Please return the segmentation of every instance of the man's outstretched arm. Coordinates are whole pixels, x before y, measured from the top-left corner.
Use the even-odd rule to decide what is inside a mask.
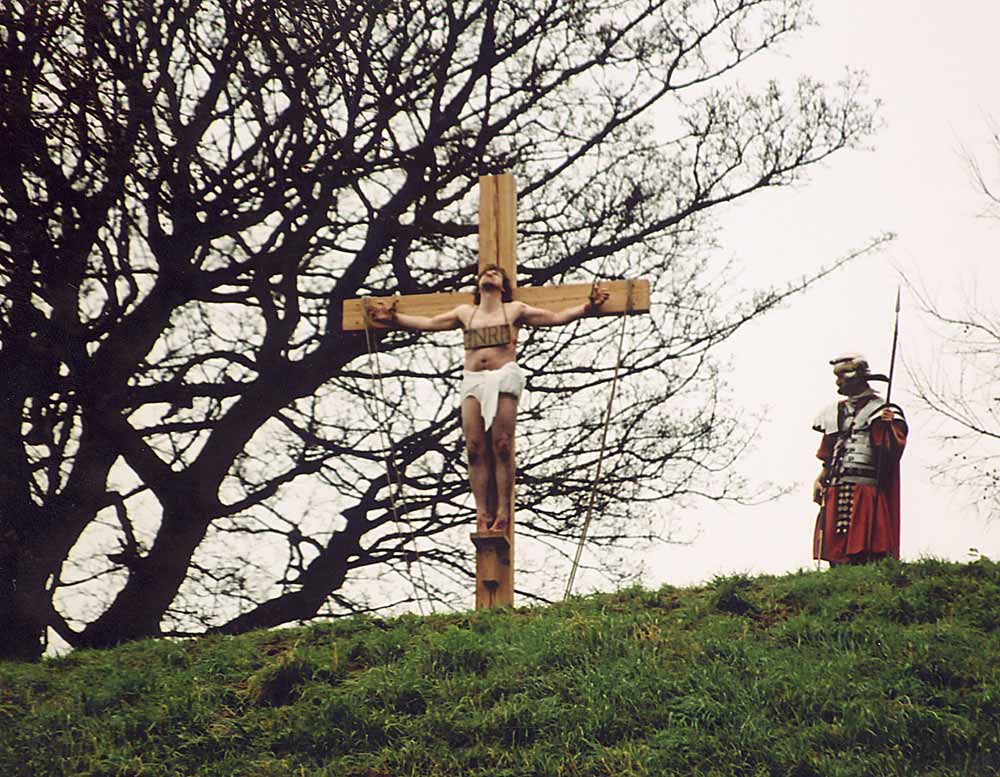
[[[370,319],[377,325],[386,327],[395,325],[402,328],[421,331],[439,331],[455,329],[461,326],[461,321],[459,315],[460,306],[441,314],[431,317],[398,313],[395,308],[395,304],[375,303],[369,310]]]
[[[576,305],[557,312],[525,305],[519,316],[519,322],[532,326],[554,326],[566,324],[583,317],[599,308],[610,296],[608,290],[603,287],[595,287],[590,300],[580,305]]]

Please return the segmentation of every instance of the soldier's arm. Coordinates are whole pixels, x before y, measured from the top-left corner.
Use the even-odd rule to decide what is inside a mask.
[[[829,475],[829,469],[827,463],[824,463],[813,485],[813,501],[818,504],[822,504],[823,500],[823,495]]]
[[[900,408],[894,405],[884,407],[881,411],[871,422],[871,440],[873,445],[893,454],[901,454],[905,447],[908,433],[908,426]]]

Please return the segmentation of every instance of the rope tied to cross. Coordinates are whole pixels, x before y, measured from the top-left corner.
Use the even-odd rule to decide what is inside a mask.
[[[607,405],[605,409],[599,452],[591,485],[585,517],[564,594],[564,600],[570,598],[593,516],[593,510],[600,481],[606,449],[607,437],[621,366],[626,327],[627,315],[622,318],[619,334],[616,358]],[[632,281],[628,281],[628,297],[626,314],[632,313]],[[596,291],[597,283],[596,277],[592,287]]]
[[[372,321],[370,313],[371,299],[366,297],[363,301],[364,327],[368,356],[369,370],[375,375],[377,388],[374,415],[382,443],[387,452],[385,459],[390,508],[398,533],[403,534],[399,506],[403,496],[403,479],[395,460],[395,446],[388,428],[388,416],[384,418],[379,408],[388,407],[379,356],[377,341],[372,332]],[[412,561],[416,564],[423,588],[432,612],[435,612],[433,599],[430,595],[415,535],[413,541],[414,548]],[[425,614],[420,595],[420,590],[414,577],[410,575],[416,602],[421,615]],[[395,300],[390,308],[394,310],[396,305]],[[407,567],[412,562],[408,558]]]

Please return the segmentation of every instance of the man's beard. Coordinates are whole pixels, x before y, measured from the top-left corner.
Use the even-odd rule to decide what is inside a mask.
[[[872,391],[867,381],[857,379],[846,382],[837,388],[837,392],[841,395],[847,397],[856,397]]]

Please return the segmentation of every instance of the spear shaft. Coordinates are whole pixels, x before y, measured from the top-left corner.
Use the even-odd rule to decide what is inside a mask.
[[[895,360],[898,339],[901,289],[897,285],[897,294],[895,306],[895,319],[893,339],[891,352],[890,363],[889,377],[886,396],[886,405],[890,403]]]
[[[882,479],[882,473],[885,463],[885,452],[884,447],[880,445],[878,455],[872,513],[869,519],[865,551],[868,558],[871,558],[874,527],[878,510],[878,497]],[[895,306],[895,320],[890,362],[889,376],[884,407],[889,407],[890,403],[896,352],[898,340],[901,288],[897,285],[897,294]]]

